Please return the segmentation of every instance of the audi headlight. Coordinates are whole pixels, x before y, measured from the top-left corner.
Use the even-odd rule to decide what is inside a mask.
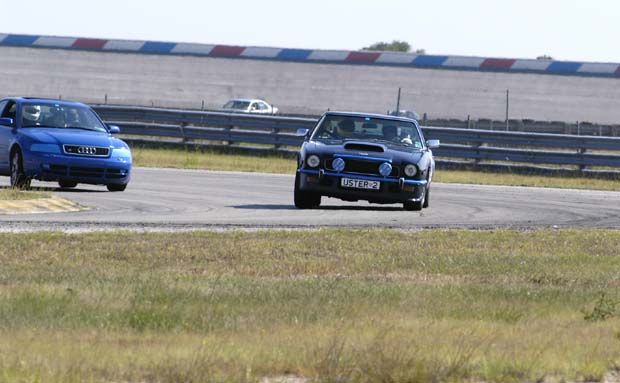
[[[129,148],[127,147],[122,147],[118,148],[113,148],[112,151],[111,157],[115,158],[119,158],[119,160],[130,160],[131,158],[131,152]]]
[[[409,164],[405,166],[404,171],[405,175],[409,177],[412,177],[416,175],[417,173],[417,168],[416,166],[412,164]]]
[[[316,155],[311,155],[307,157],[306,162],[308,166],[309,167],[314,168],[319,166],[320,162],[320,160],[318,156]]]
[[[36,143],[38,144],[33,144],[30,146],[30,150],[34,152],[48,153],[57,154],[61,154],[59,145],[55,144],[50,144]]]

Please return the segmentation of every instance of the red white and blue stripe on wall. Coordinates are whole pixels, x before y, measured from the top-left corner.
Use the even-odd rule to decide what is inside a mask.
[[[0,46],[12,46],[135,53],[202,56],[211,57],[256,59],[315,63],[330,63],[376,65],[442,69],[489,71],[504,72],[524,72],[559,75],[594,76],[620,78],[620,63],[607,63],[522,59],[491,58],[441,55],[421,55],[410,53],[328,50],[318,50],[220,45],[147,41],[117,40],[51,36],[44,36],[13,34],[0,34]]]

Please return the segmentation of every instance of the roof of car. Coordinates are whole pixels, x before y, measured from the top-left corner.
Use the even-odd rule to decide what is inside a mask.
[[[64,105],[73,105],[86,106],[85,104],[68,100],[63,100],[43,98],[25,97],[10,97],[6,99],[24,102],[32,102],[42,104],[51,105],[55,105],[59,104]]]
[[[417,121],[413,119],[405,117],[398,116],[394,116],[382,114],[365,113],[359,112],[355,112],[333,111],[329,111],[324,114],[325,115],[350,116],[351,117],[360,117],[364,118],[366,117],[384,119],[392,120],[397,121],[412,122],[417,123]]]
[[[264,103],[264,100],[260,99],[252,99],[236,98],[232,98],[234,99],[230,99],[229,102],[232,101],[252,102],[259,101],[263,101]]]

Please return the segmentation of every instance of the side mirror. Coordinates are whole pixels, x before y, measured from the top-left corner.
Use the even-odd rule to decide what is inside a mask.
[[[309,132],[309,130],[307,129],[301,128],[297,130],[296,135],[298,136],[302,136],[306,137]]]
[[[426,146],[431,149],[438,148],[439,148],[440,144],[440,141],[438,140],[427,140],[426,142]]]
[[[110,135],[111,134],[116,134],[120,133],[120,128],[118,126],[114,125],[108,125]]]
[[[0,125],[7,126],[14,126],[14,119],[12,118],[0,118]]]

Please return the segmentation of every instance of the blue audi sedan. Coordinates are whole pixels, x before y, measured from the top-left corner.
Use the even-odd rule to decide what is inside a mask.
[[[130,149],[125,142],[111,135],[121,131],[117,126],[106,125],[89,106],[77,102],[29,98],[7,98],[0,100],[0,174],[10,176],[11,186],[23,189],[28,188],[32,179],[44,181],[58,182],[61,188],[72,188],[81,183],[86,184],[105,185],[109,191],[125,191],[130,179],[132,160]]]

